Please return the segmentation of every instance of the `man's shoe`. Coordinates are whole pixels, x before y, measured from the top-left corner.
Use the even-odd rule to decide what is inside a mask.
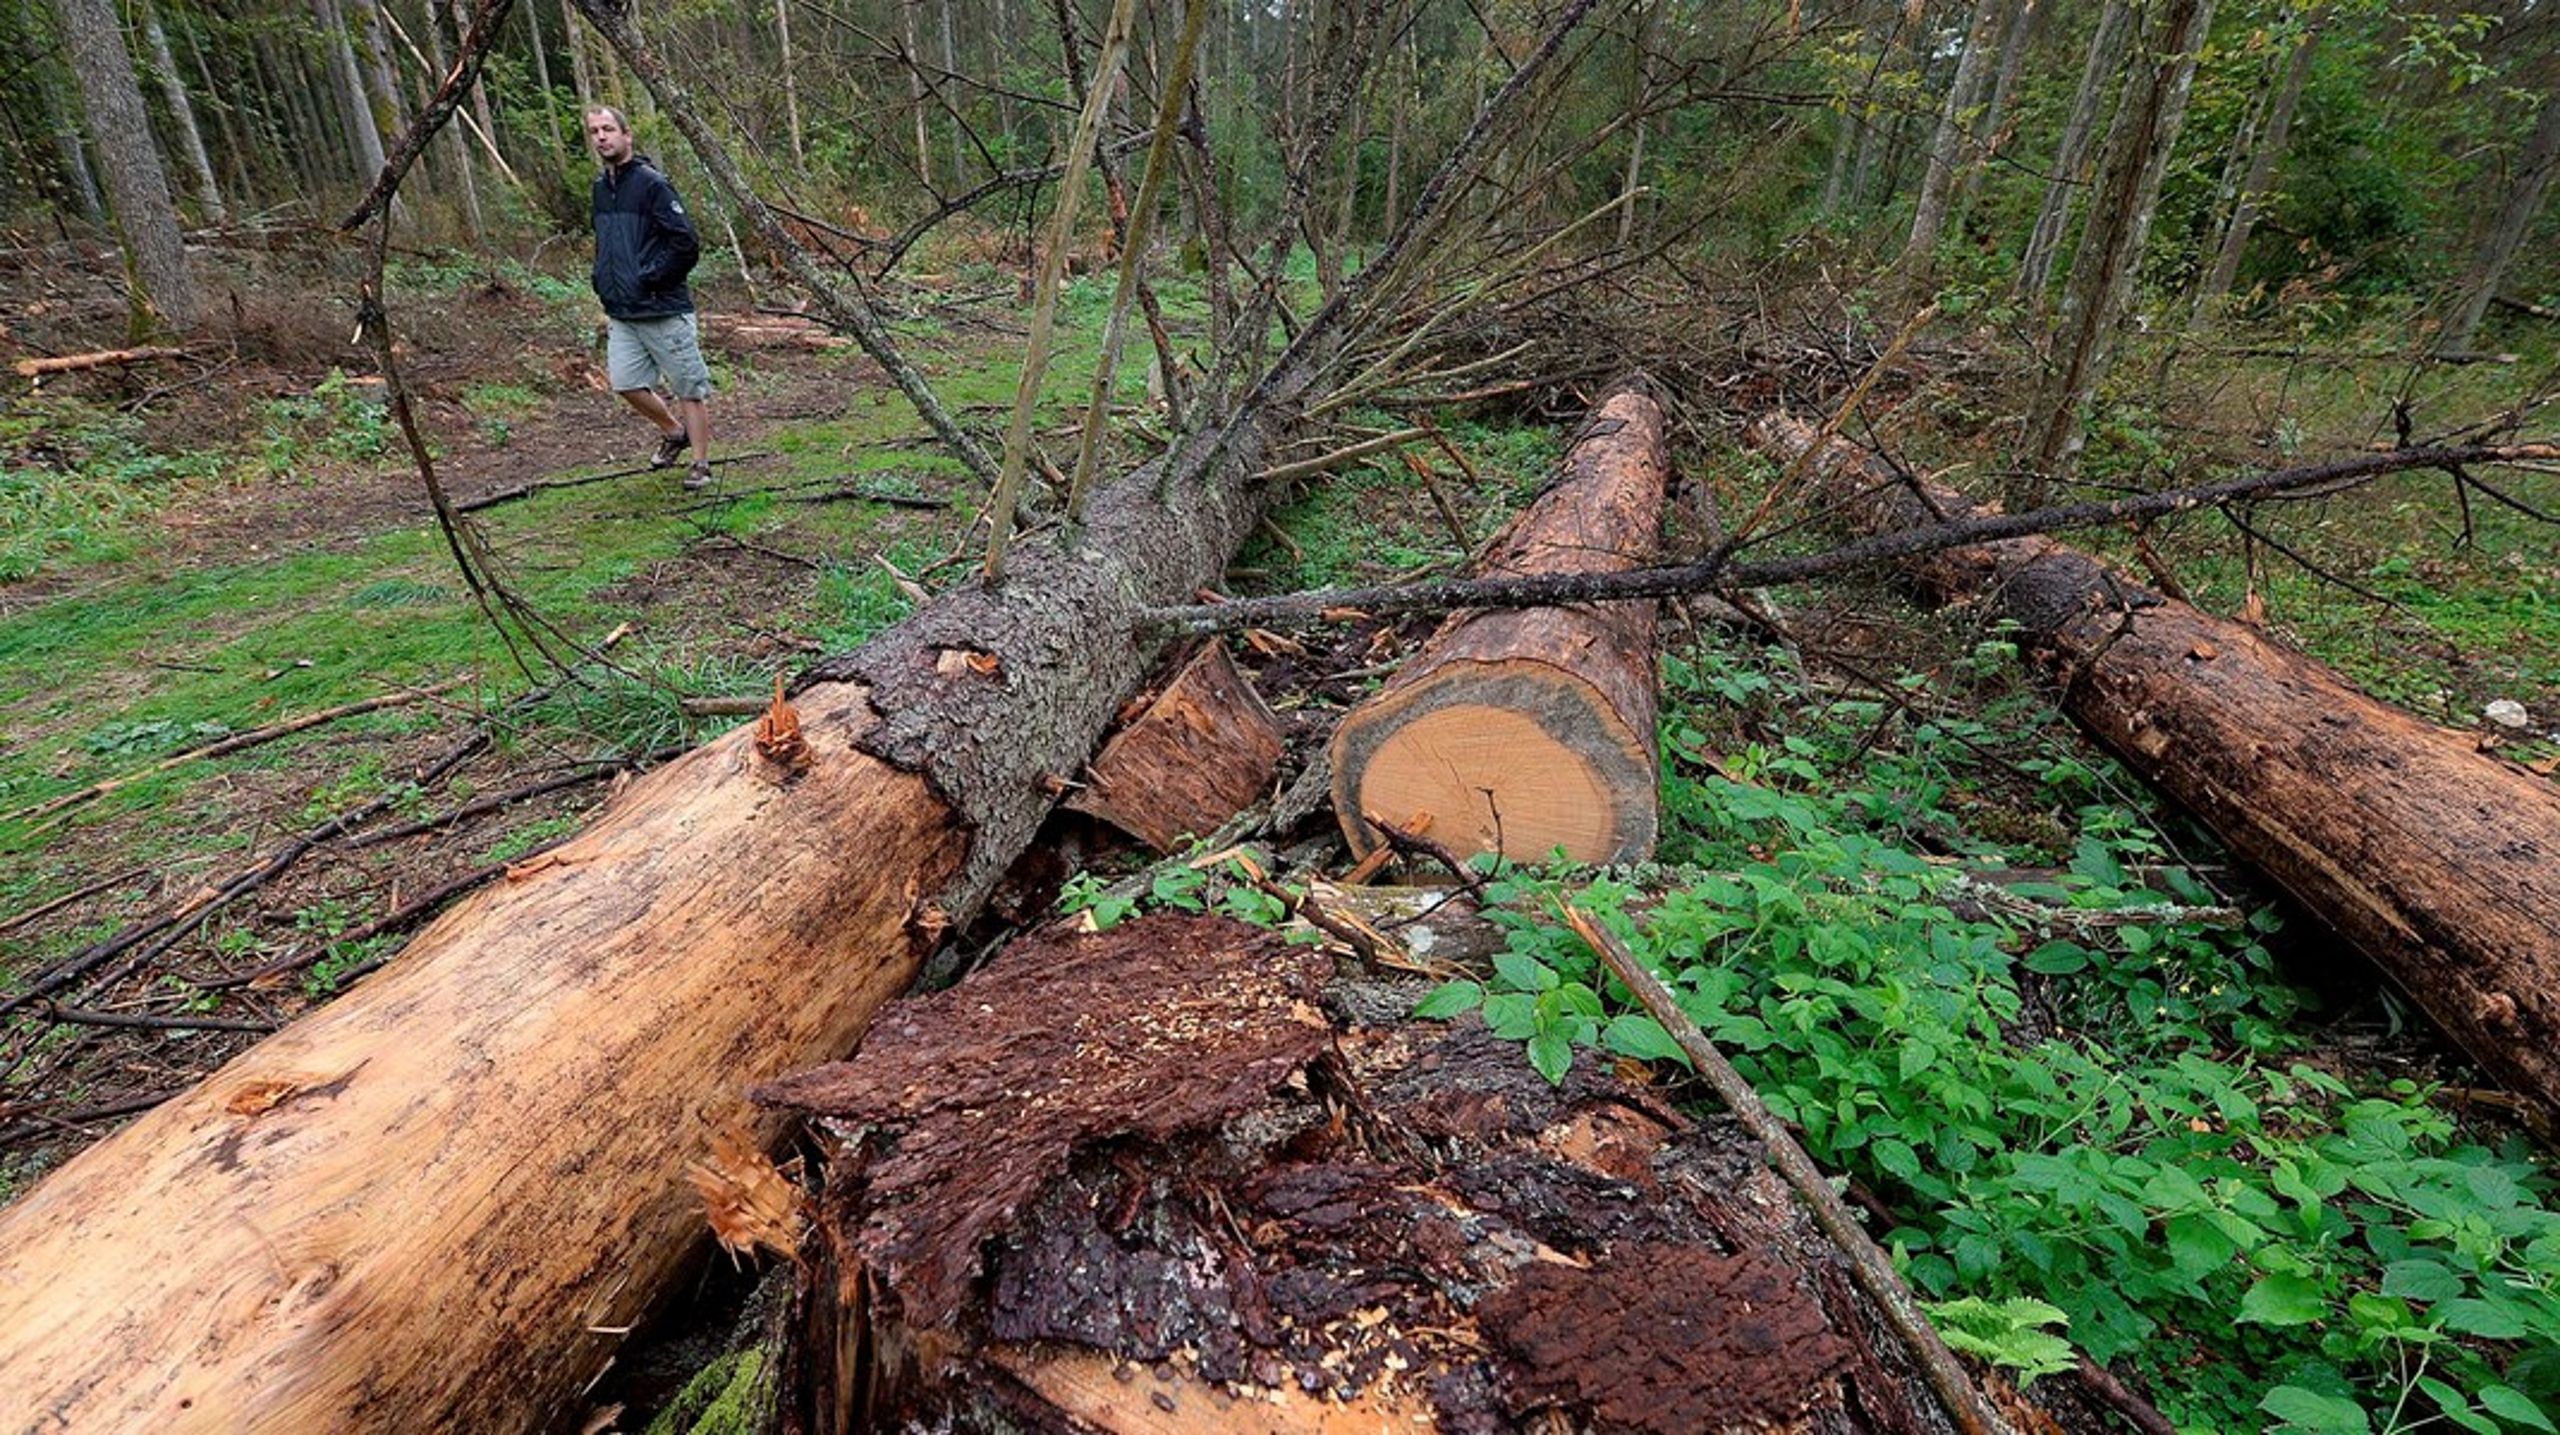
[[[714,474],[708,461],[695,461],[682,482],[683,489],[690,491],[697,491],[707,488],[714,483]]]
[[[678,462],[690,448],[690,440],[686,432],[681,429],[670,434],[663,435],[652,454],[650,464],[651,468],[667,468]]]

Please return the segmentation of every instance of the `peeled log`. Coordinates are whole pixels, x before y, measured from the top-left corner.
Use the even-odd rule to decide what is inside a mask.
[[[640,780],[590,830],[434,923],[390,968],[68,1163],[0,1215],[0,1430],[509,1430],[552,1428],[706,1233],[684,1167],[732,1120],[770,1140],[784,1123],[745,1104],[743,1087],[838,1056],[914,974],[934,935],[973,912],[1050,805],[1043,779],[1075,772],[1152,655],[1130,637],[1139,607],[1185,597],[1214,576],[1258,517],[1259,444],[1247,437],[1176,509],[1156,504],[1152,469],[1099,498],[1084,547],[1022,564],[1007,588],[951,593],[891,629],[796,697],[809,763],[795,774],[757,754],[744,728]]]
[[[2479,750],[2473,737],[2429,725],[2354,690],[2323,665],[2274,644],[2253,629],[2156,594],[2091,557],[2040,536],[1941,552],[1910,565],[1912,582],[1940,602],[1978,597],[2020,625],[2055,671],[2062,707],[2139,774],[2199,816],[2224,842],[2362,950],[2484,1069],[2549,1112],[2560,1113],[2560,787]],[[1860,528],[1883,532],[1964,514],[1974,505],[1945,488],[1918,489],[1861,449],[1834,442],[1814,465],[1832,501]],[[1778,416],[1755,425],[1755,440],[1783,457],[1799,454],[1816,438],[1809,426]]]
[[[1428,814],[1433,838],[1462,854],[1497,851],[1521,860],[1542,860],[1558,847],[1576,863],[1639,861],[1656,839],[1654,606],[1648,601],[1471,612],[1452,616],[1386,688],[1340,720],[1330,750],[1335,810],[1354,853],[1366,855],[1378,842],[1363,813],[1401,825]],[[1645,564],[1655,551],[1668,472],[1661,409],[1649,396],[1624,391],[1603,403],[1568,454],[1561,477],[1516,520],[1478,570],[1483,577],[1616,572]]]

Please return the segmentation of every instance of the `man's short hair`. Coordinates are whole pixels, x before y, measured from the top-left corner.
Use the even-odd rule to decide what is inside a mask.
[[[622,111],[610,105],[596,104],[587,106],[583,114],[587,116],[601,115],[608,116],[613,120],[616,126],[627,133],[631,131],[630,124]]]

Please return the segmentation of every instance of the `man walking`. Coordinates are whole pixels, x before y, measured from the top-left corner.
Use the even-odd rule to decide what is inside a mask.
[[[596,243],[592,282],[607,316],[608,381],[628,406],[657,425],[661,436],[651,466],[669,467],[691,452],[684,488],[701,489],[713,481],[708,457],[710,376],[699,346],[694,305],[686,281],[699,255],[698,237],[672,185],[647,157],[635,154],[627,120],[618,109],[602,106],[587,109],[583,120],[590,145],[603,168],[592,186],[592,211]],[[661,381],[675,402],[673,410],[654,389]]]

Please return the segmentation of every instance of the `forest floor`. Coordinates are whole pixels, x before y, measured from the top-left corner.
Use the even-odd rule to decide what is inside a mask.
[[[0,1199],[388,958],[449,896],[570,835],[620,775],[742,721],[737,709],[820,654],[845,651],[968,568],[979,499],[868,360],[758,313],[734,279],[704,286],[720,484],[700,495],[643,466],[652,434],[604,389],[584,284],[515,263],[406,261],[389,302],[406,378],[445,490],[475,514],[512,589],[591,654],[567,683],[500,644],[462,586],[406,449],[351,339],[353,276],[343,256],[241,251],[220,256],[232,301],[218,339],[173,360],[96,369],[22,386],[0,405],[0,1001],[27,994],[0,1032]],[[1795,655],[1720,640],[1673,615],[1666,826],[1691,823],[1665,861],[1708,866],[1735,856],[1699,809],[1732,782],[1808,803],[1817,785],[1892,807],[1895,834],[1943,859],[1989,857],[2053,872],[2074,890],[2267,900],[2128,788],[2031,694],[2010,649],[1963,614],[1914,621],[1872,584],[1779,598]],[[2341,603],[2305,570],[2170,541],[2164,556],[2211,607],[2269,606],[2296,639],[2387,695],[2547,773],[2560,764],[2560,636],[2546,608],[2560,581],[2550,530],[2492,509],[2466,547],[2445,505],[2405,486],[2347,501],[2294,531],[2298,548],[2372,588],[2378,604]],[[1563,434],[1539,423],[1450,422],[1469,471],[1448,474],[1458,533],[1400,471],[1358,469],[1314,490],[1229,574],[1240,588],[1269,590],[1449,573],[1545,475]],[[2498,1106],[2373,977],[2290,932],[2266,942],[2329,1006],[2294,1056],[2367,1087],[2465,1091],[2491,1142],[2513,1135]],[[996,429],[1022,335],[1011,279],[990,274],[981,293],[912,294],[900,339],[975,428]],[[0,363],[122,344],[122,292],[109,266],[56,248],[1,260]],[[1245,652],[1301,751],[1429,622],[1307,632]],[[1075,289],[1037,427],[1057,444],[1080,409],[1101,292]],[[1979,460],[1964,393],[1888,385],[1880,397],[1926,418],[1935,470]],[[1766,474],[1724,438],[1688,450],[1688,508],[1708,494],[1743,510]],[[216,757],[185,760],[188,749],[372,698],[391,702]],[[2130,477],[2180,435],[2119,425],[2094,453]],[[2226,375],[2186,390],[2225,417],[2248,412],[2256,391]],[[1122,390],[1129,455],[1160,425],[1134,375]],[[1962,748],[2003,750],[2007,775],[1950,775]],[[1058,854],[1011,917],[1044,908],[1070,863]],[[1887,704],[1850,672],[1921,675]],[[2195,1016],[2199,1049],[2228,1050],[2229,1030]],[[2522,730],[2483,720],[2502,699],[2526,709]],[[2340,412],[2371,408],[2362,384],[2334,386]]]

